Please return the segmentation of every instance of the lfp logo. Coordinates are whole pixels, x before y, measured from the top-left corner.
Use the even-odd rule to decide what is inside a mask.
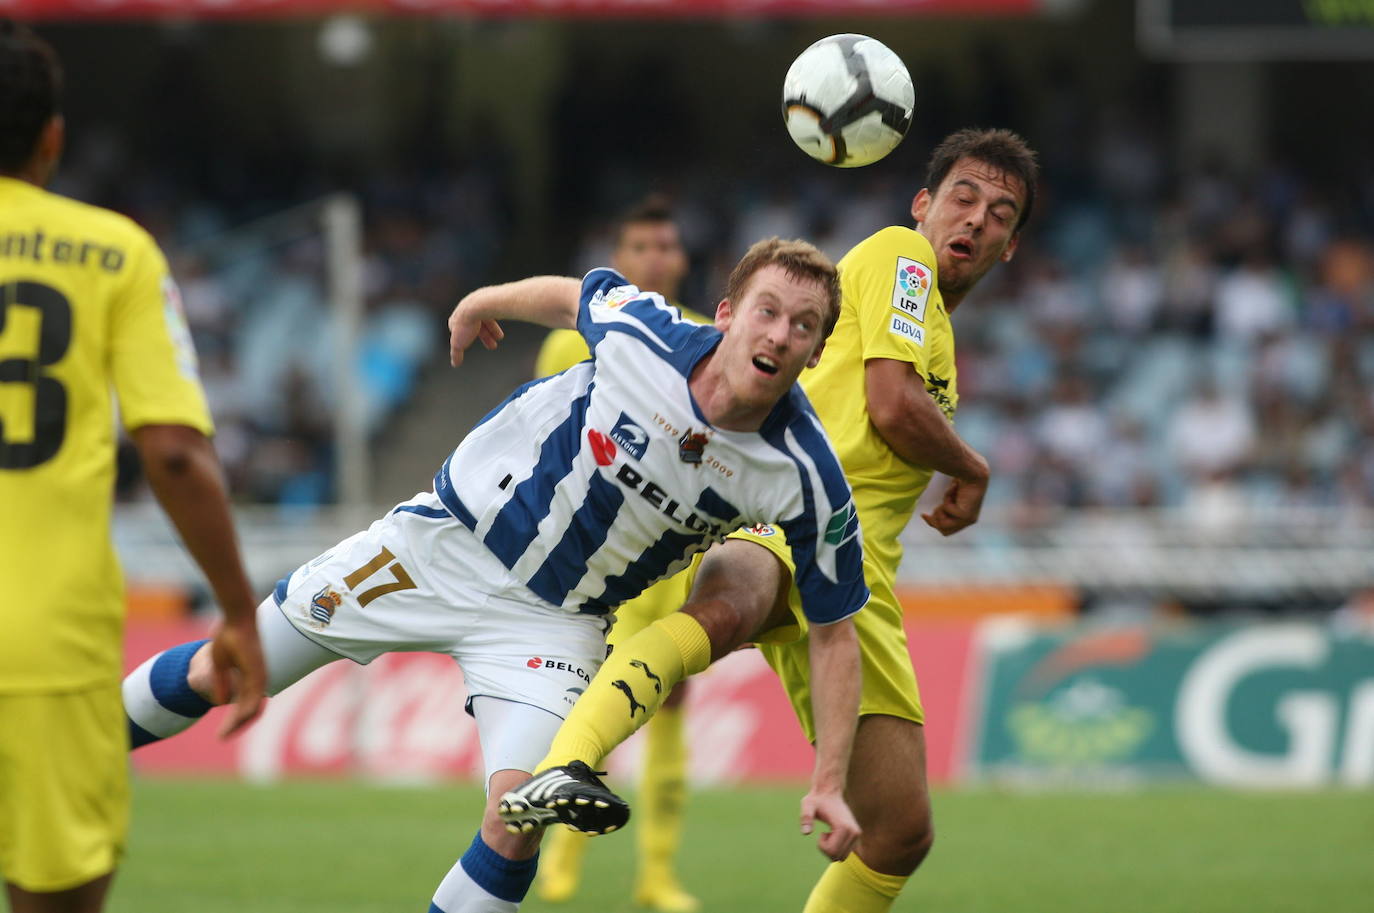
[[[909,258],[899,256],[897,265],[896,280],[893,291],[892,306],[912,316],[919,322],[924,322],[925,309],[932,282],[932,273],[930,268]]]
[[[902,284],[906,297],[915,297],[925,290],[929,288],[929,274],[922,266],[915,264],[908,264],[904,269],[902,277]]]

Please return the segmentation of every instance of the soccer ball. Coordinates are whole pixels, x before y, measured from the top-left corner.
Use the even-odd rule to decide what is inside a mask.
[[[910,125],[914,106],[914,87],[902,60],[881,42],[860,34],[837,34],[819,40],[802,52],[788,69],[783,86],[783,116],[791,138],[804,152],[824,163],[840,167],[858,167],[878,161],[898,145]]]

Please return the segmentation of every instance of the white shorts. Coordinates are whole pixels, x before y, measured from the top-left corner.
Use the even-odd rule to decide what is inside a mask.
[[[514,577],[469,530],[443,512],[436,498],[429,508],[420,496],[291,573],[277,587],[273,597],[286,619],[305,637],[339,655],[365,665],[386,652],[433,652],[451,655],[462,668],[469,697],[487,696],[533,705],[563,718],[605,659],[608,617],[573,614],[542,602]]]

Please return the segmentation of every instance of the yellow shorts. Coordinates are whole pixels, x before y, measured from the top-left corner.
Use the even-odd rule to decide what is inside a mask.
[[[0,694],[0,876],[30,892],[53,892],[77,887],[113,871],[122,853],[128,830],[130,796],[127,734],[118,682],[72,693]]]
[[[859,715],[884,714],[924,724],[924,714],[904,630],[902,608],[892,588],[875,570],[865,554],[865,577],[871,592],[870,602],[854,617],[860,649],[863,679]],[[759,649],[780,678],[808,740],[816,739],[811,707],[808,629],[796,586],[789,589],[789,603],[796,625],[776,629],[760,639]],[[763,527],[730,535],[768,549],[784,565],[790,581],[795,572],[795,565],[781,529]]]
[[[672,577],[666,578],[654,584],[634,598],[620,605],[616,611],[616,622],[608,637],[608,641],[613,647],[658,620],[678,610],[687,600],[691,580],[689,568]]]

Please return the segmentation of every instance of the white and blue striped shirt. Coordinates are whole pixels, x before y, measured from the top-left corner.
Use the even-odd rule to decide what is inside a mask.
[[[784,530],[796,564],[796,579],[806,616],[815,623],[835,622],[854,613],[868,601],[857,516],[839,462],[799,385],[780,401],[757,433],[716,429],[704,419],[687,386],[693,368],[722,338],[716,328],[687,323],[657,294],[641,292],[613,270],[597,268],[584,277],[577,324],[593,357],[557,375],[524,385],[487,416],[454,451],[435,477],[435,493],[449,513],[468,528],[540,599],[567,610],[603,615],[657,581],[686,567],[692,557],[743,525],[776,524]]]

